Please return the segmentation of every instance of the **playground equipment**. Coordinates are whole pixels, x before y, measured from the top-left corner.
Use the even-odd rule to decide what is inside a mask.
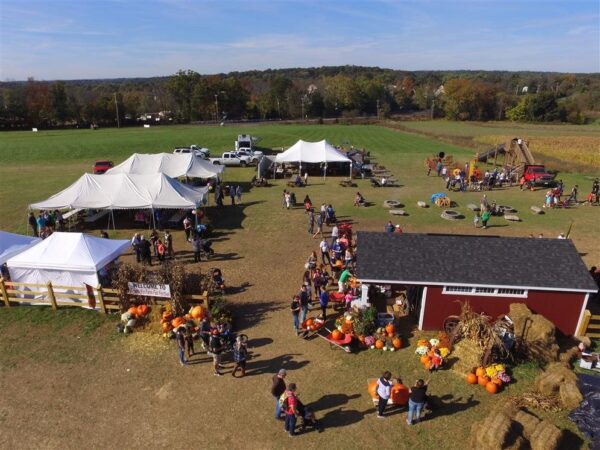
[[[525,166],[535,164],[535,159],[530,151],[528,147],[528,143],[525,139],[516,137],[511,140],[508,149],[505,144],[500,144],[493,148],[481,153],[478,152],[475,159],[480,162],[489,162],[493,156],[493,165],[496,166],[498,162],[498,156],[502,155],[504,159],[502,166],[506,167],[513,178],[519,179],[523,174]]]

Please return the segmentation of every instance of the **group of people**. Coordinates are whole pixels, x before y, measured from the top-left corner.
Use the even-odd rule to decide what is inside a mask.
[[[408,412],[406,421],[408,425],[412,425],[420,421],[422,413],[427,401],[427,390],[429,382],[418,378],[415,384],[409,389]],[[385,419],[385,409],[390,399],[393,384],[403,384],[399,377],[392,381],[392,373],[386,370],[377,381],[376,392],[378,396],[378,403],[377,418]]]
[[[163,238],[162,240],[157,230],[153,230],[150,234],[149,239],[146,239],[145,235],[140,233],[135,233],[131,240],[131,246],[135,253],[137,262],[151,266],[152,264],[152,251],[153,249],[154,256],[160,264],[168,257],[173,260],[175,254],[173,246],[173,237],[169,230],[165,230]]]
[[[297,434],[297,419],[300,418],[300,429],[303,433],[309,426],[321,431],[320,425],[314,413],[311,408],[303,404],[299,397],[297,385],[294,383],[286,384],[285,380],[287,373],[286,369],[281,369],[273,377],[272,381],[271,392],[275,402],[275,420],[281,420],[283,412],[284,426],[284,430],[292,437]]]
[[[311,200],[307,194],[303,201],[305,211],[308,216],[308,233],[312,235],[314,239],[319,235],[323,236],[323,230],[324,226],[334,226],[336,229],[337,219],[336,214],[332,204],[322,203],[318,215],[316,213]],[[316,230],[314,229],[316,224]]]
[[[235,185],[228,185],[224,186],[220,184],[211,185],[209,188],[210,190],[214,190],[214,196],[216,205],[220,207],[224,206],[224,200],[226,196],[229,196],[231,201],[231,205],[236,205],[237,200],[237,204],[241,204],[243,191],[241,185],[233,186]]]
[[[64,229],[65,221],[62,214],[58,209],[53,211],[40,211],[37,218],[35,216],[33,212],[29,212],[28,217],[28,223],[34,236],[44,239],[52,234],[53,231],[59,231]]]

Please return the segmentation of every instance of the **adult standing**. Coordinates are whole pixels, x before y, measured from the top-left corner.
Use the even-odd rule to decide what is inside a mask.
[[[321,214],[317,217],[316,222],[317,220],[317,229],[315,233],[313,235],[313,240],[317,235],[321,234],[319,235],[323,236],[322,227],[323,229],[323,219]]]
[[[421,413],[426,401],[427,397],[426,393],[428,384],[428,382],[425,382],[421,379],[419,379],[414,386],[409,389],[409,408],[407,420],[407,425],[412,425],[413,423],[417,423],[420,419]]]
[[[165,230],[164,238],[164,242],[167,252],[167,253],[172,260],[174,257],[173,238],[169,230]]]
[[[248,352],[246,344],[242,340],[241,336],[237,336],[236,341],[234,345],[233,352],[233,357],[235,364],[232,374],[234,378],[239,368],[241,370],[241,377],[245,377],[245,371]]]
[[[345,290],[345,284],[352,274],[349,268],[346,268],[341,274],[338,283],[338,292],[343,293]]]
[[[308,172],[305,172],[304,175],[304,185],[307,186],[308,184]]]
[[[241,204],[242,198],[242,189],[241,185],[238,185],[235,190],[236,195],[238,204]]]
[[[294,329],[297,336],[298,332],[298,331],[300,327],[299,317],[300,311],[300,301],[299,296],[294,296],[291,303],[290,308],[293,317],[293,321]]]
[[[315,218],[314,215],[314,210],[313,208],[309,208],[308,211],[308,233],[312,235],[313,235],[314,231]]]
[[[235,205],[236,189],[233,185],[229,187],[229,194],[231,201],[231,205]]]
[[[488,209],[488,204],[487,195],[485,194],[484,193],[480,201],[480,210],[482,213],[486,210]]]
[[[290,383],[289,387],[286,393],[287,408],[285,412],[285,429],[289,434],[291,436],[295,436],[296,419],[297,411],[297,406],[298,400],[296,396],[296,387],[295,383]]]
[[[389,371],[385,371],[382,376],[378,379],[376,392],[379,397],[378,406],[378,411],[377,418],[384,419],[384,412],[390,397],[391,393],[391,386],[392,386],[390,381],[391,377],[391,373]]]
[[[201,254],[202,242],[200,237],[198,233],[194,232],[196,233],[193,233],[192,242],[192,247],[194,255],[194,262],[196,263],[200,262],[201,258]]]
[[[190,237],[192,229],[192,222],[188,216],[186,214],[186,216],[183,221],[183,225],[186,238],[187,241],[190,242]]]
[[[337,224],[334,224],[332,229],[331,232],[331,246],[333,246],[339,236],[339,230]]]
[[[149,241],[145,239],[145,235],[141,235],[139,243],[141,262],[146,263],[151,266],[152,265],[151,254],[151,245]]]
[[[323,289],[320,294],[319,297],[319,303],[321,308],[323,320],[327,320],[327,308],[329,300],[329,295],[327,290]]]
[[[321,258],[323,264],[331,264],[331,260],[329,254],[329,245],[324,236],[320,244]],[[324,261],[327,260],[327,262]]]
[[[158,247],[157,245],[159,240],[159,235],[157,231],[158,230],[153,230],[150,235],[150,241],[152,245],[154,252],[154,256],[158,258]]]
[[[222,376],[222,373],[220,372],[221,364],[221,357],[223,350],[223,344],[221,339],[217,330],[215,329],[211,334],[209,342],[209,350],[213,358],[214,376]]]
[[[29,212],[28,217],[28,223],[33,232],[33,236],[38,237],[39,235],[37,226],[37,222],[33,212]]]
[[[139,233],[135,233],[131,240],[131,246],[133,249],[136,255],[136,262],[140,263],[142,259],[141,258],[141,252],[140,241],[141,241]]]
[[[205,315],[202,320],[200,324],[200,328],[199,332],[201,341],[201,345],[204,350],[208,352],[210,337],[211,326],[207,315]]]
[[[282,394],[286,391],[286,387],[285,378],[287,374],[286,369],[280,369],[277,374],[274,375],[272,381],[271,393],[275,400],[275,419],[279,421],[281,414],[281,405],[279,401]]]
[[[176,340],[178,348],[179,361],[182,366],[186,366],[187,362],[185,356],[186,343],[185,332],[186,331],[184,326],[180,326],[176,331],[175,336],[176,334]]]
[[[491,216],[491,212],[487,209],[485,209],[482,214],[481,216],[482,228],[485,229],[487,228],[487,223]]]
[[[301,323],[305,321],[308,313],[309,308],[310,296],[306,285],[301,286],[300,295],[300,309],[301,307],[300,316],[300,321]]]

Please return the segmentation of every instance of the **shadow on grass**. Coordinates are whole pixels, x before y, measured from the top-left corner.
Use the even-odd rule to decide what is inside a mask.
[[[364,411],[360,411],[352,409],[346,410],[340,407],[325,414],[320,421],[324,428],[335,428],[348,426],[359,422],[365,418],[365,416],[375,412],[374,407]]]
[[[474,400],[472,395],[464,401],[462,401],[462,397],[455,398],[451,393],[440,397],[433,395],[428,396],[428,408],[430,412],[426,417],[429,419],[450,415],[462,412],[475,406],[479,405],[480,401]]]
[[[295,361],[293,356],[297,356],[300,354],[286,354],[266,360],[251,360],[247,363],[246,376],[251,376],[265,374],[269,373],[275,375],[280,369],[293,370],[299,370],[311,362],[307,360],[299,361]]]
[[[262,301],[264,302],[240,303],[235,305],[235,318],[236,331],[240,331],[251,328],[264,320],[268,314],[284,309],[285,307],[278,302],[272,301]],[[290,322],[290,330],[292,328]]]

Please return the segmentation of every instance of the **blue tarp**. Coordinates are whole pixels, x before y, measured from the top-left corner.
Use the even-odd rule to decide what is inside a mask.
[[[446,197],[446,194],[442,192],[443,193],[435,193],[431,195],[431,203],[435,203],[435,201],[437,198],[441,198]]]
[[[580,406],[569,414],[569,418],[577,425],[579,429],[587,438],[591,439],[590,450],[600,450],[600,377],[591,375],[578,374],[578,386],[584,398]]]

